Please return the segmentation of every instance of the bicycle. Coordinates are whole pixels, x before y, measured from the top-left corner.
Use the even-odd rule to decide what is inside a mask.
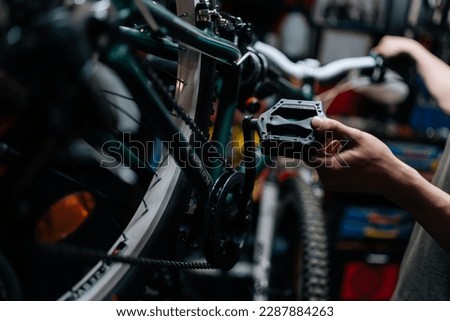
[[[271,57],[271,52],[252,39],[251,26],[230,15],[220,12],[213,1],[167,1],[162,5],[149,1],[113,1],[113,7],[106,0],[61,6],[58,1],[41,4],[11,0],[0,4],[7,14],[1,18],[2,51],[1,63],[7,75],[5,98],[15,97],[11,88],[25,95],[25,99],[8,102],[13,108],[3,110],[8,121],[2,134],[2,160],[5,171],[2,177],[2,202],[7,213],[2,230],[1,242],[7,268],[15,277],[2,277],[3,299],[42,299],[77,300],[186,298],[179,287],[184,277],[179,270],[202,269],[230,270],[240,261],[255,222],[251,215],[251,196],[256,174],[254,146],[250,143],[244,150],[245,162],[242,170],[231,166],[225,150],[236,107],[246,106],[247,111],[254,111],[255,103],[244,104],[248,96],[274,94],[286,97],[306,97],[305,93],[286,81],[286,61]],[[356,68],[375,68],[378,60],[372,58],[367,64]],[[207,131],[212,113],[216,119],[211,136]],[[346,65],[333,76],[356,66]],[[192,261],[199,255],[207,260]],[[18,293],[17,283],[21,284],[22,294]],[[247,136],[256,129],[246,129]],[[297,77],[314,79],[313,75]]]

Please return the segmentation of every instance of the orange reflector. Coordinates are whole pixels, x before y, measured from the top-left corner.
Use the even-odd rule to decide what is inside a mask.
[[[35,228],[37,240],[43,243],[55,243],[64,239],[76,231],[90,215],[95,207],[95,201],[93,195],[88,192],[78,192],[66,196],[51,205],[48,211],[38,220]]]

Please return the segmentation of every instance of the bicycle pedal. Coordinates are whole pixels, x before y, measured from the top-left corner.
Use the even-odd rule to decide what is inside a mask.
[[[259,133],[262,153],[271,156],[282,156],[300,159],[306,159],[313,148],[316,149],[322,145],[324,138],[311,127],[311,120],[314,116],[325,117],[321,101],[291,100],[293,99],[281,99],[272,107],[265,112],[256,120]]]

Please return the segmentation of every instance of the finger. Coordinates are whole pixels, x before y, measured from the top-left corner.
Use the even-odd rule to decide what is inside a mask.
[[[338,153],[342,150],[342,146],[343,146],[341,142],[337,140],[333,140],[328,142],[320,148],[314,150],[311,154],[316,157],[320,157],[331,156]]]
[[[382,49],[382,43],[380,42],[377,46],[373,47],[370,51],[370,54],[382,54],[383,50]]]
[[[318,153],[317,154],[311,155],[306,159],[304,160],[306,164],[308,167],[317,169],[321,168],[325,165],[327,161],[327,157]]]
[[[386,44],[386,38],[384,38],[380,40],[377,45],[373,47],[370,51],[372,53],[379,54],[383,54],[385,50]]]
[[[318,169],[325,168],[331,169],[332,168],[337,168],[341,167],[338,160],[333,156],[331,155],[324,155],[326,156],[319,155],[315,155],[308,160],[307,163],[310,167]]]
[[[325,149],[326,154],[331,155],[338,153],[342,148],[342,144],[341,142],[337,140],[333,140],[327,145],[326,145],[324,149]]]
[[[331,132],[336,135],[333,137],[340,139],[355,139],[359,137],[361,133],[361,131],[357,129],[347,126],[335,120],[327,118],[313,117],[311,121],[312,127],[317,131],[321,133]]]

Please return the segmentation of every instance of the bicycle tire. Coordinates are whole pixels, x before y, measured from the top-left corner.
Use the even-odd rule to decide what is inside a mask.
[[[22,298],[19,280],[13,268],[7,259],[0,252],[0,301],[6,301],[21,300]]]
[[[325,218],[318,199],[313,193],[312,188],[299,177],[295,176],[280,183],[280,196],[274,237],[269,280],[268,300],[327,300],[329,296],[329,268],[328,239]]]
[[[173,218],[180,210],[181,201],[189,194],[190,186],[186,182],[181,168],[177,166],[171,158],[164,155],[165,162],[160,165],[144,196],[142,201],[123,233],[127,237],[125,248],[119,253],[125,256],[138,257],[145,253],[152,258],[158,258],[167,259],[168,254],[163,250],[164,242],[158,239],[168,235],[165,230],[166,226],[170,226]],[[179,53],[177,68],[175,100],[195,122],[205,129],[208,123],[210,112],[204,110],[205,100],[212,106],[212,91],[207,95],[199,94],[202,88],[211,88],[212,78],[212,72],[204,72],[205,66],[209,60],[196,51],[187,48]],[[62,300],[83,300],[136,299],[137,294],[133,292],[130,279],[137,279],[132,275],[138,273],[141,268],[120,263],[111,264],[101,260],[76,284],[69,290],[57,299]],[[176,13],[191,24],[195,24],[195,14],[194,9],[199,0],[176,0]],[[185,122],[177,118],[173,118],[184,137],[190,137],[191,129]],[[124,241],[121,236],[110,249],[108,253],[114,253],[118,248],[123,246]],[[166,241],[173,243],[174,239]],[[199,106],[203,106],[201,110]]]

